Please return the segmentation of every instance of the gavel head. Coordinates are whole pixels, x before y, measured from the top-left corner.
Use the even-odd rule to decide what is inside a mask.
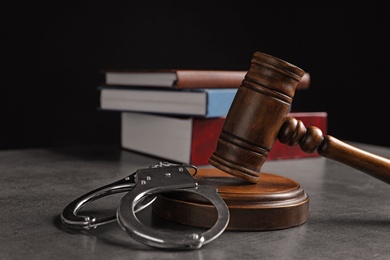
[[[261,168],[265,161],[276,140],[279,131],[291,106],[292,100],[295,93],[295,89],[305,72],[301,69],[287,62],[275,57],[256,51],[253,55],[250,68],[244,78],[239,88],[228,113],[218,140],[216,149],[209,159],[209,163],[214,166],[225,172],[253,183],[256,183],[259,179]]]

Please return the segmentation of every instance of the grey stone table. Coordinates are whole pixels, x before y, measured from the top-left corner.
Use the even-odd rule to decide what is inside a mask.
[[[71,201],[86,192],[122,178],[138,169],[157,163],[158,159],[121,150],[117,147],[65,147],[0,151],[0,198],[1,204],[0,223],[0,259],[177,259],[390,259],[390,186],[352,168],[324,158],[313,158],[277,161],[269,161],[264,164],[263,171],[288,177],[300,183],[310,197],[309,217],[306,223],[297,227],[275,231],[249,232],[225,231],[220,237],[198,250],[186,251],[161,250],[144,245],[132,239],[114,222],[89,232],[77,232],[68,230],[62,226],[59,215],[64,207]],[[108,215],[114,212],[123,194],[117,194],[92,203],[84,210]],[[147,224],[178,228],[171,223],[158,219],[147,209],[140,214]],[[382,156],[390,157],[390,148],[353,143],[353,145]]]

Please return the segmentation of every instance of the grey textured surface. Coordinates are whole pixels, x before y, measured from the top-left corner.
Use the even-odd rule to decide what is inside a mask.
[[[111,147],[88,147],[84,146],[40,149],[9,150],[0,152],[0,198],[1,204],[0,223],[0,259],[171,259],[175,258],[200,259],[390,259],[390,186],[352,168],[324,158],[317,158],[277,161],[269,161],[264,164],[262,171],[282,175],[301,183],[310,198],[309,220],[301,226],[283,230],[262,232],[240,232],[226,231],[220,237],[198,250],[190,251],[161,250],[141,244],[125,234],[115,222],[88,232],[74,232],[63,227],[59,219],[59,215],[64,207],[71,201],[84,193],[122,178],[138,169],[158,162],[157,158],[152,158]],[[84,210],[101,214],[109,214],[115,211],[122,194],[103,199],[88,206]],[[189,228],[169,223],[152,216],[150,210],[145,210],[140,216],[146,224],[160,228],[165,227],[180,232]],[[390,149],[360,144],[353,144],[366,150],[390,158]]]

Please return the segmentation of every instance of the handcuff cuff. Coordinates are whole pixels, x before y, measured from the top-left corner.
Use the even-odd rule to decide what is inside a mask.
[[[67,205],[63,210],[60,217],[63,224],[69,228],[81,230],[88,230],[97,228],[98,226],[117,221],[119,225],[129,236],[138,241],[147,245],[154,247],[170,249],[197,249],[217,238],[227,227],[230,217],[229,210],[225,202],[219,195],[216,188],[204,185],[198,185],[193,178],[197,171],[196,167],[192,165],[184,165],[162,162],[157,165],[153,165],[148,168],[140,169],[120,180],[93,190],[78,198]],[[193,193],[200,195],[210,201],[215,208],[218,216],[214,225],[204,233],[176,234],[151,228],[146,226],[137,218],[136,213],[144,209],[153,203],[157,194],[172,191],[181,191]],[[96,200],[106,196],[123,192],[128,192],[121,200],[116,212],[116,216],[109,217],[101,219],[91,216],[78,215],[79,209]],[[187,168],[191,168],[195,170],[194,174],[190,173]]]

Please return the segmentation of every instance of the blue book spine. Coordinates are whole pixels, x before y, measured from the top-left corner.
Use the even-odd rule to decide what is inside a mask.
[[[206,117],[208,118],[226,116],[234,99],[235,96],[238,89],[230,88],[228,89],[208,89],[206,90],[208,94],[207,97],[207,112]]]

